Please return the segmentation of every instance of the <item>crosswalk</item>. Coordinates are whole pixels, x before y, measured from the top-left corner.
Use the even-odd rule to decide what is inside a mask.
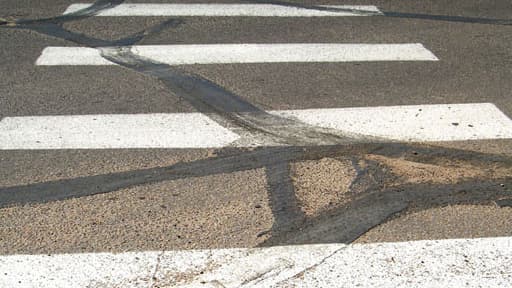
[[[14,117],[5,117],[0,122],[0,132],[3,136],[0,140],[0,150],[33,149],[112,149],[145,148],[209,148],[263,146],[268,143],[252,143],[250,137],[246,139],[200,113],[170,113],[168,114],[126,114]],[[438,141],[452,141],[512,138],[512,121],[494,105],[489,103],[469,104],[421,105],[350,108],[288,110],[267,111],[271,114],[288,119],[295,119],[312,126],[327,129],[332,133],[342,136],[349,136],[362,142],[367,142],[364,137],[370,136],[381,141],[415,141],[419,142]]]
[[[156,62],[171,65],[252,63],[288,63],[299,62],[303,63],[316,62],[355,62],[378,61],[438,61],[437,57],[420,44],[317,44],[220,44],[198,45],[179,45],[131,46],[130,51],[136,55],[149,59]],[[36,65],[46,66],[69,65],[111,65],[115,64],[101,57],[101,49],[74,47],[47,47],[36,61]]]
[[[110,17],[121,16],[204,16],[227,17],[231,16],[258,17],[328,17],[357,16],[369,16],[381,14],[378,8],[372,5],[320,5],[319,7],[326,9],[310,9],[291,5],[289,6],[270,4],[222,4],[218,3],[204,4],[174,4],[152,3],[124,3],[107,10],[100,11],[96,16],[106,16]],[[84,9],[90,8],[91,4],[80,3],[70,5],[63,14],[71,14]]]
[[[8,150],[25,149],[186,148],[213,148],[276,145],[263,141],[254,141],[248,137],[201,113],[160,114],[75,115],[26,117],[7,117],[0,121],[0,129],[5,137],[0,140],[0,149]],[[131,65],[132,59],[127,60],[117,56],[127,53],[145,66],[165,64],[172,66],[202,64],[297,63],[316,63],[406,61],[440,61],[435,55],[420,43],[377,44],[339,43],[288,43],[254,44],[239,44],[144,45],[131,45],[124,47],[46,47],[35,62],[36,66],[78,66]],[[265,115],[292,121],[296,120],[307,125],[321,128],[340,136],[347,136],[364,142],[364,137],[386,141],[450,141],[512,138],[512,121],[495,106],[487,103],[471,103],[467,104],[424,105],[391,107],[366,107],[268,111]],[[361,16],[360,12],[379,13],[377,6],[324,6],[327,10],[271,4],[145,4],[130,3],[118,5],[98,12],[94,16],[279,16],[287,17]],[[72,15],[91,8],[91,4],[71,4],[63,14]],[[252,121],[261,118],[256,111],[243,113],[256,115]],[[182,129],[185,123],[190,124],[190,132]]]
[[[18,278],[28,287],[86,287],[92,285],[112,287],[235,287],[400,287],[422,286],[443,287],[447,286],[494,287],[508,286],[512,280],[512,239],[504,237],[498,238],[461,239],[356,245],[332,244],[286,246],[267,248],[178,251],[150,251],[144,252],[44,255],[16,255],[0,258],[0,266],[9,267],[8,272],[11,278],[5,282],[10,287],[19,287]],[[34,269],[26,270],[27,265]]]
[[[388,287],[406,286],[427,281],[434,286],[466,284],[470,280],[473,286],[489,283],[482,278],[491,277],[494,285],[512,283],[510,237],[490,239],[469,239],[362,245],[326,244],[257,248],[181,251],[147,251],[116,254],[100,253],[43,256],[39,255],[0,256],[0,282],[11,287],[61,287],[94,285],[142,287],[159,285],[201,287],[288,287],[292,285],[307,287],[328,287],[339,284],[339,277],[348,282]],[[179,113],[96,114],[78,115],[35,115],[4,117],[0,119],[0,150],[133,149],[183,149],[236,148],[305,145],[386,142],[431,142],[512,139],[512,120],[493,103],[458,103],[305,109],[262,110],[245,101],[230,111],[222,111],[224,99],[212,99],[208,89],[197,89],[201,94],[199,112]],[[443,66],[443,59],[421,43],[256,43],[135,45],[99,47],[47,46],[33,64],[44,69],[74,66],[78,69],[105,66],[114,69],[129,68],[167,81],[166,71],[175,66],[190,65],[244,64],[267,63],[278,66],[284,63],[314,63],[318,64],[363,62],[430,63]],[[311,7],[276,4],[193,4],[125,3],[92,13],[94,17],[326,17],[377,16],[382,14],[378,7],[371,5],[326,5]],[[326,141],[276,141],[276,137],[291,138],[300,131],[306,131],[311,139],[323,134],[330,136]],[[78,15],[95,5],[83,3],[69,5],[62,15]],[[249,128],[257,124],[263,128],[255,132]],[[26,263],[31,263],[35,269],[26,272]],[[180,82],[184,91],[194,90]],[[264,133],[272,134],[273,138],[260,137]],[[169,283],[158,283],[159,279],[167,279]],[[413,262],[421,258],[421,265]],[[23,282],[13,281],[23,277]]]

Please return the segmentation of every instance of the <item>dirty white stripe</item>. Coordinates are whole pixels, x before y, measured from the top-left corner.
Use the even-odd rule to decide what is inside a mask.
[[[132,46],[131,51],[135,54],[162,63],[170,65],[205,64],[240,63],[269,63],[292,62],[338,62],[391,61],[435,61],[439,59],[421,44],[416,43],[412,44],[210,44],[188,45],[154,45]],[[46,47],[36,62],[36,65],[113,65],[115,64],[103,58],[99,49],[83,47]]]
[[[268,4],[158,4],[154,3],[148,4],[138,4],[126,3],[102,11],[96,16],[249,16],[272,17],[311,17],[334,16],[363,16],[380,15],[381,13],[376,6],[368,5],[324,5],[319,7],[325,7],[339,9],[339,11],[330,11],[318,9],[312,9],[280,5]],[[89,8],[92,4],[71,4],[63,14],[73,13],[81,9]]]
[[[471,103],[465,104],[415,105],[328,109],[286,110],[270,112],[274,114],[297,119],[310,125],[342,131],[346,133],[364,135],[399,141],[446,141],[512,138],[512,121],[493,104],[489,103]]]
[[[358,245],[332,244],[284,246],[267,248],[202,250],[152,252],[68,254],[58,255],[13,255],[0,257],[0,286],[5,287],[143,287],[157,286],[164,287],[357,287],[510,287],[512,283],[512,237],[496,238],[435,240],[395,243],[383,243]]]
[[[240,136],[219,125],[201,113],[177,113],[173,114],[96,115],[13,117],[3,118],[0,122],[0,150],[47,149],[96,149],[119,148],[206,148],[221,147],[229,145],[238,146],[251,141],[240,141]],[[476,104],[452,104],[325,109],[268,111],[269,113],[298,120],[313,126],[331,129],[331,133],[362,138],[366,136],[377,137],[383,140],[410,141],[445,141],[512,138],[512,121],[491,103],[478,103]],[[267,144],[258,143],[262,146]]]
[[[146,114],[124,115],[95,115],[61,116],[11,117],[3,118],[0,122],[0,149],[97,149],[120,148],[192,148],[223,147],[238,139],[238,135],[221,126],[203,114],[197,113],[177,114]]]

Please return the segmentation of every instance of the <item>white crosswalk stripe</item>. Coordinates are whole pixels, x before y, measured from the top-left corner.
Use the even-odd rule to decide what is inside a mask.
[[[357,245],[331,244],[283,246],[263,248],[174,251],[131,252],[118,254],[104,253],[45,255],[22,255],[0,256],[0,283],[5,283],[7,287],[88,287],[96,285],[100,287],[147,287],[154,284],[158,287],[350,287],[361,285],[365,287],[409,287],[413,286],[446,287],[505,287],[512,281],[512,237],[493,238],[437,240]]]
[[[172,65],[209,64],[242,63],[323,62],[349,62],[388,61],[438,61],[437,57],[422,45],[416,44],[220,44],[198,45],[159,45],[133,46],[129,49],[136,55],[147,58],[157,62]],[[101,57],[101,49],[81,47],[46,47],[36,62],[36,65],[48,66],[57,65],[111,65],[115,64]]]
[[[329,17],[352,16],[362,16],[381,15],[380,11],[376,6],[368,5],[323,5],[319,7],[332,8],[332,10],[319,10],[288,6],[268,4],[219,4],[215,3],[207,4],[179,4],[141,3],[126,3],[100,12],[96,16],[202,16],[235,16],[280,17]],[[72,4],[66,10],[64,14],[72,13],[90,7],[92,4]]]
[[[99,115],[49,116],[27,117],[6,117],[0,121],[0,149],[9,150],[36,149],[107,149],[140,148],[217,148],[229,146],[240,146],[235,143],[240,137],[232,131],[221,126],[201,113],[175,113],[170,114]],[[290,110],[268,111],[271,114],[291,119],[297,119],[306,124],[318,127],[332,129],[343,135],[355,137],[362,136],[370,136],[393,141],[447,141],[512,138],[512,121],[495,106],[489,103],[467,104],[423,105],[327,109]],[[266,143],[259,143],[252,146],[264,145]]]

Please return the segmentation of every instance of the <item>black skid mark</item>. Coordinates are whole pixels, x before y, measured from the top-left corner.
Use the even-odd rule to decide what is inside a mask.
[[[224,88],[209,80],[194,74],[185,72],[175,67],[156,62],[139,56],[131,52],[130,46],[139,42],[145,38],[161,31],[165,28],[179,26],[183,21],[171,19],[149,29],[137,33],[131,36],[115,41],[109,41],[95,38],[79,33],[70,31],[62,27],[62,23],[86,18],[95,15],[101,11],[117,5],[122,2],[99,1],[91,7],[83,9],[74,13],[56,17],[38,20],[18,20],[15,28],[30,30],[90,47],[100,49],[103,58],[129,69],[157,78],[179,97],[186,100],[200,112],[211,115],[213,120],[228,128],[238,127],[257,138],[248,140],[254,142],[262,142],[270,144],[305,145],[327,145],[340,143],[355,142],[351,137],[336,135],[313,126],[294,120],[274,115],[260,109]]]
[[[297,200],[293,182],[292,182],[290,169],[288,161],[282,161],[266,167],[266,176],[268,196],[274,220],[272,228],[272,235],[297,229],[304,222],[304,214],[300,208]]]
[[[219,124],[227,128],[240,128],[253,137],[255,141],[259,141],[272,144],[276,143],[290,145],[330,145],[344,143],[358,142],[360,139],[336,135],[296,120],[282,117],[269,113],[255,106],[234,93],[203,77],[179,69],[166,64],[155,62],[151,60],[134,54],[129,47],[109,47],[100,49],[102,57],[112,62],[135,71],[157,78],[167,86],[172,92],[186,100],[198,111],[208,115]]]
[[[108,48],[100,49],[102,55],[105,59],[124,67],[156,78],[160,80],[173,92],[187,101],[192,105],[200,112],[208,114],[227,114],[224,116],[229,117],[230,112],[250,112],[254,113],[263,112],[258,108],[240,97],[207,79],[165,64],[154,62],[150,59],[146,59],[134,54],[129,47],[112,47]]]
[[[111,192],[136,186],[164,181],[213,175],[224,173],[230,173],[274,166],[282,162],[294,162],[304,160],[314,160],[326,157],[337,157],[346,154],[355,155],[359,153],[366,153],[375,148],[375,144],[358,145],[315,146],[309,147],[270,147],[258,148],[253,150],[229,148],[219,150],[216,157],[188,162],[182,162],[170,166],[99,175],[81,177],[9,187],[0,187],[0,208],[12,205],[22,205],[30,203],[43,203],[51,201],[62,200]]]
[[[167,28],[175,28],[184,23],[182,20],[170,19],[146,30],[142,30],[127,37],[112,41],[95,38],[84,34],[68,30],[62,27],[61,23],[55,23],[47,22],[32,24],[19,24],[11,28],[30,30],[53,37],[66,40],[81,45],[93,48],[119,46],[127,46],[136,44],[148,36],[158,33]]]
[[[509,199],[500,199],[494,202],[500,207],[512,207],[512,198],[507,198]]]
[[[307,220],[299,231],[291,231],[272,236],[260,245],[262,246],[325,243],[351,243],[372,228],[385,222],[404,210],[419,211],[435,207],[464,204],[483,205],[490,205],[499,199],[512,197],[512,190],[503,189],[495,182],[500,181],[509,185],[512,184],[512,177],[489,180],[480,179],[476,180],[469,180],[454,184],[408,184],[382,190],[369,190],[355,198],[347,204],[330,210],[317,217]]]
[[[512,19],[500,19],[476,17],[457,16],[445,15],[414,13],[406,13],[391,11],[386,11],[378,12],[361,9],[357,9],[334,7],[328,7],[316,5],[312,5],[275,0],[246,0],[246,2],[257,3],[271,4],[289,7],[293,7],[313,10],[333,12],[344,12],[358,14],[364,16],[377,16],[395,18],[416,19],[462,23],[475,24],[502,25],[508,26],[512,25]]]
[[[44,24],[56,24],[60,25],[68,22],[79,21],[96,15],[101,11],[116,7],[124,2],[124,0],[97,0],[90,6],[86,8],[67,14],[48,18],[36,19],[19,19],[13,22],[18,26],[28,26]]]
[[[38,203],[92,195],[110,192],[135,186],[169,180],[199,177],[224,173],[230,173],[274,166],[283,162],[293,162],[311,160],[317,160],[327,157],[335,158],[349,155],[353,157],[363,157],[368,154],[373,154],[398,159],[405,159],[422,163],[434,163],[438,161],[447,159],[464,160],[479,167],[483,167],[490,162],[503,167],[510,167],[512,158],[504,156],[417,144],[385,143],[365,143],[361,144],[322,146],[265,147],[251,150],[234,148],[219,149],[216,157],[188,162],[181,162],[170,166],[99,175],[81,177],[17,186],[0,188],[0,207],[17,204]],[[409,159],[406,155],[422,154],[422,158],[414,159]],[[365,171],[374,170],[373,175],[384,175],[375,167],[374,167]],[[365,179],[366,175],[361,175],[360,179]],[[366,188],[376,187],[371,185]]]
[[[122,2],[97,1],[92,7],[86,8],[71,14],[40,20],[18,20],[16,28],[25,29],[34,31],[90,47],[100,49],[102,57],[124,67],[156,78],[163,82],[168,88],[178,96],[186,100],[200,112],[207,114],[215,121],[228,128],[240,128],[254,138],[245,141],[252,142],[261,142],[269,144],[304,145],[329,145],[359,141],[346,136],[336,135],[313,126],[295,120],[274,115],[262,110],[222,87],[200,76],[185,72],[177,68],[141,57],[131,52],[130,46],[142,40],[146,37],[159,32],[165,27],[175,27],[183,22],[176,20],[166,21],[157,26],[116,41],[110,41],[98,39],[64,29],[61,24],[67,21],[77,20],[93,16],[101,11],[117,5]]]
[[[142,30],[127,37],[112,41],[96,38],[80,33],[68,30],[63,27],[64,23],[83,20],[96,15],[102,11],[122,4],[125,0],[98,0],[88,7],[75,12],[59,16],[41,19],[19,19],[8,22],[6,21],[0,21],[0,27],[19,29],[31,30],[43,34],[53,37],[69,41],[81,45],[93,48],[101,47],[120,46],[127,46],[136,44],[146,37],[157,34],[167,28],[175,28],[184,23],[181,19],[168,19],[148,29]]]
[[[380,184],[387,180],[394,179],[395,176],[385,171],[379,162],[372,160],[366,160],[360,157],[359,160],[352,156],[352,166],[356,169],[356,174],[348,189],[348,193],[352,195],[357,195],[364,192],[364,191],[381,189]],[[362,167],[360,162],[362,162],[364,166]]]
[[[222,87],[202,77],[181,71],[173,67],[145,59],[132,53],[130,47],[125,47],[140,41],[149,35],[160,32],[163,27],[174,26],[181,23],[171,20],[153,28],[114,42],[94,38],[64,29],[57,18],[50,21],[25,21],[17,28],[24,28],[55,37],[68,40],[78,44],[99,49],[103,58],[127,68],[159,79],[173,92],[193,105],[198,111],[208,114],[221,125],[229,124],[241,128],[250,133],[272,142],[288,144],[319,144],[343,142],[341,137],[329,134],[314,127],[292,120],[269,114]],[[162,169],[150,169],[141,171],[135,171],[113,175],[102,175],[72,179],[4,189],[0,192],[3,205],[50,201],[108,192],[143,184],[195,176],[186,172],[181,176],[179,172],[171,175]],[[275,213],[274,231],[282,229],[286,231],[297,226],[303,217],[295,199],[295,192],[289,175],[288,162],[297,157],[278,157],[285,162],[273,163],[275,158],[262,158],[272,161],[266,168],[270,205]],[[95,10],[94,13],[85,12],[81,14],[93,15],[99,11]],[[35,189],[38,193],[26,193]],[[243,158],[239,155],[236,162]],[[291,154],[289,148],[285,154]],[[277,156],[272,152],[270,157]]]
[[[431,14],[409,13],[396,12],[388,11],[384,11],[383,14],[384,17],[398,18],[411,19],[417,19],[437,21],[452,22],[461,23],[476,24],[499,25],[508,26],[512,25],[512,19],[495,19],[491,18],[471,17],[460,16],[440,15]]]
[[[22,205],[30,203],[43,203],[52,201],[69,199],[111,192],[136,186],[164,181],[198,177],[256,169],[274,166],[282,162],[290,162],[305,159],[314,159],[326,157],[337,153],[338,147],[325,146],[314,149],[306,147],[263,148],[247,151],[243,149],[232,149],[214,158],[210,158],[188,162],[179,163],[170,166],[99,175],[81,177],[17,186],[0,188],[0,207],[15,205]]]
[[[483,167],[490,162],[503,167],[510,167],[511,158],[509,157],[430,146],[394,143],[368,143],[361,144],[330,146],[261,148],[253,150],[229,148],[219,152],[217,157],[176,164],[172,166],[76,178],[11,187],[0,188],[0,207],[37,203],[87,196],[115,191],[135,186],[170,180],[184,179],[263,168],[266,169],[270,205],[275,218],[275,222],[269,238],[261,244],[265,246],[270,245],[339,242],[349,243],[373,227],[382,223],[405,209],[428,207],[465,203],[480,204],[512,198],[512,191],[502,188],[512,186],[512,179],[475,179],[453,184],[435,185],[431,183],[423,184],[410,184],[389,188],[377,184],[385,180],[389,181],[389,176],[377,162],[367,161],[368,167],[358,181],[360,191],[351,195],[351,200],[344,206],[331,209],[314,218],[304,218],[300,211],[289,176],[288,165],[293,162],[309,160],[317,160],[327,157],[335,158],[349,155],[362,158],[369,154],[384,155],[392,158],[403,159],[404,155],[423,155],[419,162],[427,159],[432,162],[449,159],[452,153],[457,160],[464,158],[469,162],[479,161],[478,167]],[[434,153],[431,160],[428,156],[429,151]]]
[[[64,39],[80,45],[84,45],[88,47],[96,47],[109,46],[113,45],[113,42],[92,37],[79,33],[75,32],[62,28],[60,24],[52,23],[39,23],[36,25],[32,24],[24,25],[19,25],[15,28],[24,29],[34,31],[50,36],[61,39]]]

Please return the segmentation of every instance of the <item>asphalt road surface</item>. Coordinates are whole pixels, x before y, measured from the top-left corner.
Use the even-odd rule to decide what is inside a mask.
[[[268,9],[251,8],[249,13],[273,15],[230,15],[212,16],[208,7],[194,15],[172,15],[174,7],[148,11],[144,5],[122,11],[128,2],[167,3],[171,1],[99,1],[95,5],[61,17],[74,0],[0,0],[0,233],[0,255],[81,253],[266,247],[296,244],[363,243],[512,236],[512,6],[511,1],[431,1],[306,1],[225,1],[221,3],[275,5]],[[285,15],[297,10],[307,13],[344,13],[353,15]],[[375,5],[377,10],[363,6],[339,8],[319,5]],[[100,15],[115,10],[128,15]],[[50,54],[52,47],[65,47]]]

